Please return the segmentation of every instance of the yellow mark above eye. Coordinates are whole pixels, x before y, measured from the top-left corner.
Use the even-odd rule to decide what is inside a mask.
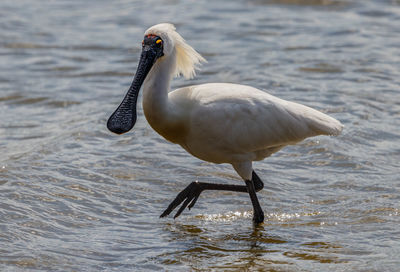
[[[158,44],[162,43],[162,40],[160,39],[159,38],[156,42],[156,44]]]

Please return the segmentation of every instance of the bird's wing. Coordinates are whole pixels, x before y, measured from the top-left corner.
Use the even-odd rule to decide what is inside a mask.
[[[229,148],[244,152],[257,151],[284,146],[298,142],[308,137],[324,134],[329,135],[336,135],[340,133],[342,126],[339,121],[307,106],[283,100],[251,87],[233,84],[203,84],[193,89],[190,96],[193,105],[191,111],[190,126],[191,134],[210,144],[214,144],[220,148]]]

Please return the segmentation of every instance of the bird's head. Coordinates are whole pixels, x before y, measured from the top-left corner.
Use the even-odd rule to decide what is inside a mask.
[[[182,75],[187,79],[193,78],[195,76],[195,72],[198,68],[201,63],[207,61],[189,45],[185,41],[180,34],[175,31],[176,27],[172,24],[166,23],[161,23],[153,26],[146,30],[145,35],[145,39],[149,36],[155,36],[160,39],[163,46],[163,55],[168,58],[168,57],[172,57],[176,59],[176,65],[174,72],[174,76]]]
[[[168,58],[173,60],[172,64],[174,68],[173,75],[178,76],[182,74],[185,78],[190,79],[195,75],[195,71],[198,67],[205,59],[190,46],[185,41],[175,30],[174,25],[167,23],[161,23],[153,26],[146,30],[142,44],[142,50],[136,74],[130,88],[122,102],[115,112],[111,115],[107,123],[108,129],[113,132],[119,134],[127,132],[132,129],[136,121],[136,104],[139,91],[146,77],[156,63],[164,59]]]

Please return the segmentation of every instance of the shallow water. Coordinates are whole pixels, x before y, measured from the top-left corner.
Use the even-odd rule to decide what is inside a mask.
[[[233,1],[51,1],[3,1],[0,7],[0,271],[81,271],[184,270],[366,271],[394,271],[400,268],[400,183],[399,179],[400,93],[400,1],[275,0]],[[106,120],[120,102],[130,83],[137,64],[143,32],[149,26],[162,21],[174,22],[185,39],[208,60],[194,81],[174,80],[173,87],[209,82],[230,82],[252,85],[285,99],[292,100],[317,108],[340,120],[346,126],[340,137],[316,137],[286,148],[254,166],[267,187],[258,194],[266,215],[265,223],[257,228],[251,223],[252,209],[248,195],[236,193],[205,192],[191,211],[185,211],[177,220],[157,218],[180,190],[193,181],[240,184],[240,180],[229,165],[213,165],[189,156],[179,147],[166,142],[151,129],[144,118],[140,102],[138,121],[133,131],[121,136],[112,135],[105,127]]]

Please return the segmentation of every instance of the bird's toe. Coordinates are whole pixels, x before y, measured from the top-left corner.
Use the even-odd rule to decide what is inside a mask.
[[[171,203],[166,210],[162,213],[160,217],[164,217],[168,215],[178,206],[183,202],[182,206],[179,209],[175,215],[174,218],[178,217],[183,211],[187,206],[190,210],[194,205],[199,197],[202,191],[201,185],[197,182],[192,182],[192,183],[188,185],[185,189],[180,192],[177,196]]]

